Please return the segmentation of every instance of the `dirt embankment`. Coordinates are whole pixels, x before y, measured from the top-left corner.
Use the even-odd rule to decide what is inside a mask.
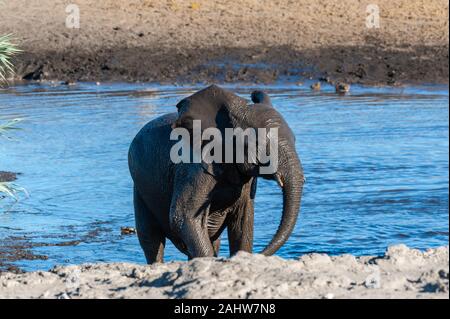
[[[449,298],[449,251],[447,246],[422,252],[399,245],[389,248],[383,257],[366,256],[355,258],[352,254],[333,257],[323,254],[307,254],[296,260],[285,260],[278,257],[267,257],[242,253],[230,259],[200,258],[187,262],[174,262],[148,266],[119,263],[113,264],[97,264],[63,267],[57,267],[48,272],[37,272],[21,274],[0,273],[0,298],[212,298],[385,298]]]
[[[24,53],[16,58],[17,78],[102,81],[109,80],[173,82],[219,81],[268,82],[281,79],[299,81],[306,77],[328,76],[332,79],[369,84],[398,84],[408,82],[448,83],[448,2],[444,0],[419,1],[401,0],[378,0],[379,12],[379,28],[366,26],[366,19],[374,8],[367,7],[374,1],[332,0],[324,2],[279,0],[275,1],[243,0],[238,2],[195,0],[143,0],[115,1],[77,0],[80,16],[80,29],[66,28],[66,9],[69,2],[61,0],[16,0],[12,1],[0,1],[0,34],[13,33]],[[376,26],[376,20],[372,20],[371,26]]]

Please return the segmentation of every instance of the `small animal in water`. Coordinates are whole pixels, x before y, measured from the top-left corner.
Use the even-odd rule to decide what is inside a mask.
[[[336,93],[343,94],[348,93],[350,90],[350,84],[345,83],[341,82],[336,82],[335,87]]]
[[[321,88],[321,83],[319,82],[317,82],[311,85],[311,89],[315,91],[319,91]]]

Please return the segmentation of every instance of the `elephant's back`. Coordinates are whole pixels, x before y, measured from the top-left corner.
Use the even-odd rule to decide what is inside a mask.
[[[147,132],[154,130],[169,130],[170,133],[170,131],[172,123],[176,120],[177,116],[177,113],[170,113],[163,115],[154,119],[150,121],[138,132],[137,136],[141,135],[142,134],[147,134]]]
[[[157,118],[147,123],[137,134],[131,143],[128,155],[128,161],[130,172],[136,187],[141,194],[149,196],[160,193],[161,191],[170,192],[171,186],[171,179],[170,174],[173,164],[170,160],[170,149],[175,141],[170,141],[171,126],[177,116],[177,113],[170,113]]]
[[[170,138],[171,126],[177,117],[177,113],[171,113],[159,117],[148,122],[137,134],[130,145],[129,154],[132,155],[132,159],[135,159],[148,152],[152,146],[159,146],[159,148],[163,147],[170,142]]]

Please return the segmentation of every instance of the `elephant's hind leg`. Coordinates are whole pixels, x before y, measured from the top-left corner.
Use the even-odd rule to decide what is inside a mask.
[[[164,249],[165,245],[165,236],[161,230],[157,222],[137,191],[134,187],[134,201],[135,217],[137,233],[140,244],[144,252],[148,264],[158,262],[163,262]]]

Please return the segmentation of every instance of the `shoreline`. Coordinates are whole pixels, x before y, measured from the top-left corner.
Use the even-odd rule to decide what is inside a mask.
[[[237,6],[221,0],[216,2],[179,0],[134,0],[123,3],[107,0],[101,2],[90,0],[77,1],[80,12],[80,29],[70,29],[65,26],[66,1],[34,0],[18,0],[0,3],[0,34],[13,34],[16,43],[24,52],[14,58],[17,79],[76,81],[135,81],[168,83],[233,82],[272,83],[284,78],[294,82],[324,78],[334,81],[372,85],[396,85],[420,83],[448,84],[448,53],[449,49],[448,30],[448,2],[440,0],[418,3],[403,0],[393,3],[387,0],[379,0],[380,28],[369,28],[365,25],[367,3],[348,0],[331,0],[322,5],[303,0],[294,2],[283,0],[273,3],[243,0]]]
[[[20,274],[0,273],[0,298],[188,298],[251,298],[415,298],[449,298],[449,246],[422,251],[408,248],[404,244],[388,247],[384,256],[365,256],[357,257],[347,254],[336,256],[315,253],[303,255],[297,259],[287,260],[275,256],[269,257],[241,252],[236,256],[229,259],[221,258],[199,258],[186,262],[171,262],[163,264],[141,265],[121,263],[99,264],[87,264],[75,266],[57,266],[47,272],[41,271]]]

